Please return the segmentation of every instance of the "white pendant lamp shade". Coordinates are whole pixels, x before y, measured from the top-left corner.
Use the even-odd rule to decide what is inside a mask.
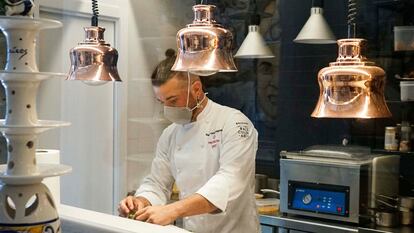
[[[311,7],[311,14],[309,18],[301,30],[298,35],[293,41],[297,43],[314,44],[331,44],[336,43],[336,39],[328,24],[323,16],[323,8],[319,7]]]
[[[247,36],[243,42],[235,56],[237,58],[273,58],[274,56],[259,31],[259,26],[257,25],[250,25],[249,27],[249,31]]]

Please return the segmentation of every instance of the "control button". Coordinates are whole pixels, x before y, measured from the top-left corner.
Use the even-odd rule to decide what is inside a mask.
[[[342,212],[342,208],[341,207],[337,207],[337,212],[340,213]]]
[[[311,204],[312,198],[311,194],[307,194],[303,196],[302,200],[305,205],[308,205],[310,202]]]

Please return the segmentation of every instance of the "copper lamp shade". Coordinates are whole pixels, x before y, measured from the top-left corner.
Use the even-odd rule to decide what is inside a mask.
[[[344,39],[338,40],[339,50],[339,55],[336,61],[331,63],[329,67],[324,68],[318,72],[318,79],[320,90],[320,96],[316,107],[311,117],[324,118],[382,118],[391,117],[391,114],[386,104],[384,96],[385,80],[385,73],[382,68],[375,66],[374,62],[370,62],[362,55],[361,50],[364,48],[365,40],[353,38],[351,39]]]
[[[118,72],[117,67],[118,53],[116,49],[105,43],[104,38],[104,28],[96,26],[84,27],[86,37],[84,41],[80,43],[74,48],[70,49],[71,68],[67,80],[80,80],[92,85],[97,85],[112,81],[121,81]]]
[[[181,29],[177,34],[178,55],[174,65],[172,68],[173,71],[187,71],[200,76],[206,76],[214,74],[218,72],[237,72],[232,55],[232,49],[233,37],[231,32],[215,22],[213,14],[214,12],[215,6],[211,5],[193,5],[194,17],[194,21],[185,28]]]

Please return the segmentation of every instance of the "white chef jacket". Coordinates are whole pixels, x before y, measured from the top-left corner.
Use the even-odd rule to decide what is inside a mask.
[[[204,197],[219,209],[218,213],[198,215],[184,218],[184,229],[198,233],[259,233],[259,226],[254,195],[255,156],[257,149],[257,132],[249,119],[238,110],[223,106],[208,100],[207,105],[197,117],[197,121],[183,125],[173,123],[163,131],[157,146],[156,156],[153,161],[150,174],[144,179],[143,183],[137,190],[135,195],[144,197],[150,201],[152,205],[165,205],[169,199],[174,181],[180,191],[180,200],[196,193]]]

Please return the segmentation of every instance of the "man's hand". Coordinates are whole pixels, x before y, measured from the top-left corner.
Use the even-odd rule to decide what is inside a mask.
[[[119,216],[123,217],[127,217],[130,214],[141,210],[146,207],[151,205],[151,203],[146,199],[142,197],[140,197],[128,196],[119,203],[118,212],[119,212]]]
[[[160,225],[168,225],[174,222],[179,216],[179,215],[174,206],[170,204],[171,205],[157,206],[149,206],[137,211],[135,215],[135,219],[138,220]]]

